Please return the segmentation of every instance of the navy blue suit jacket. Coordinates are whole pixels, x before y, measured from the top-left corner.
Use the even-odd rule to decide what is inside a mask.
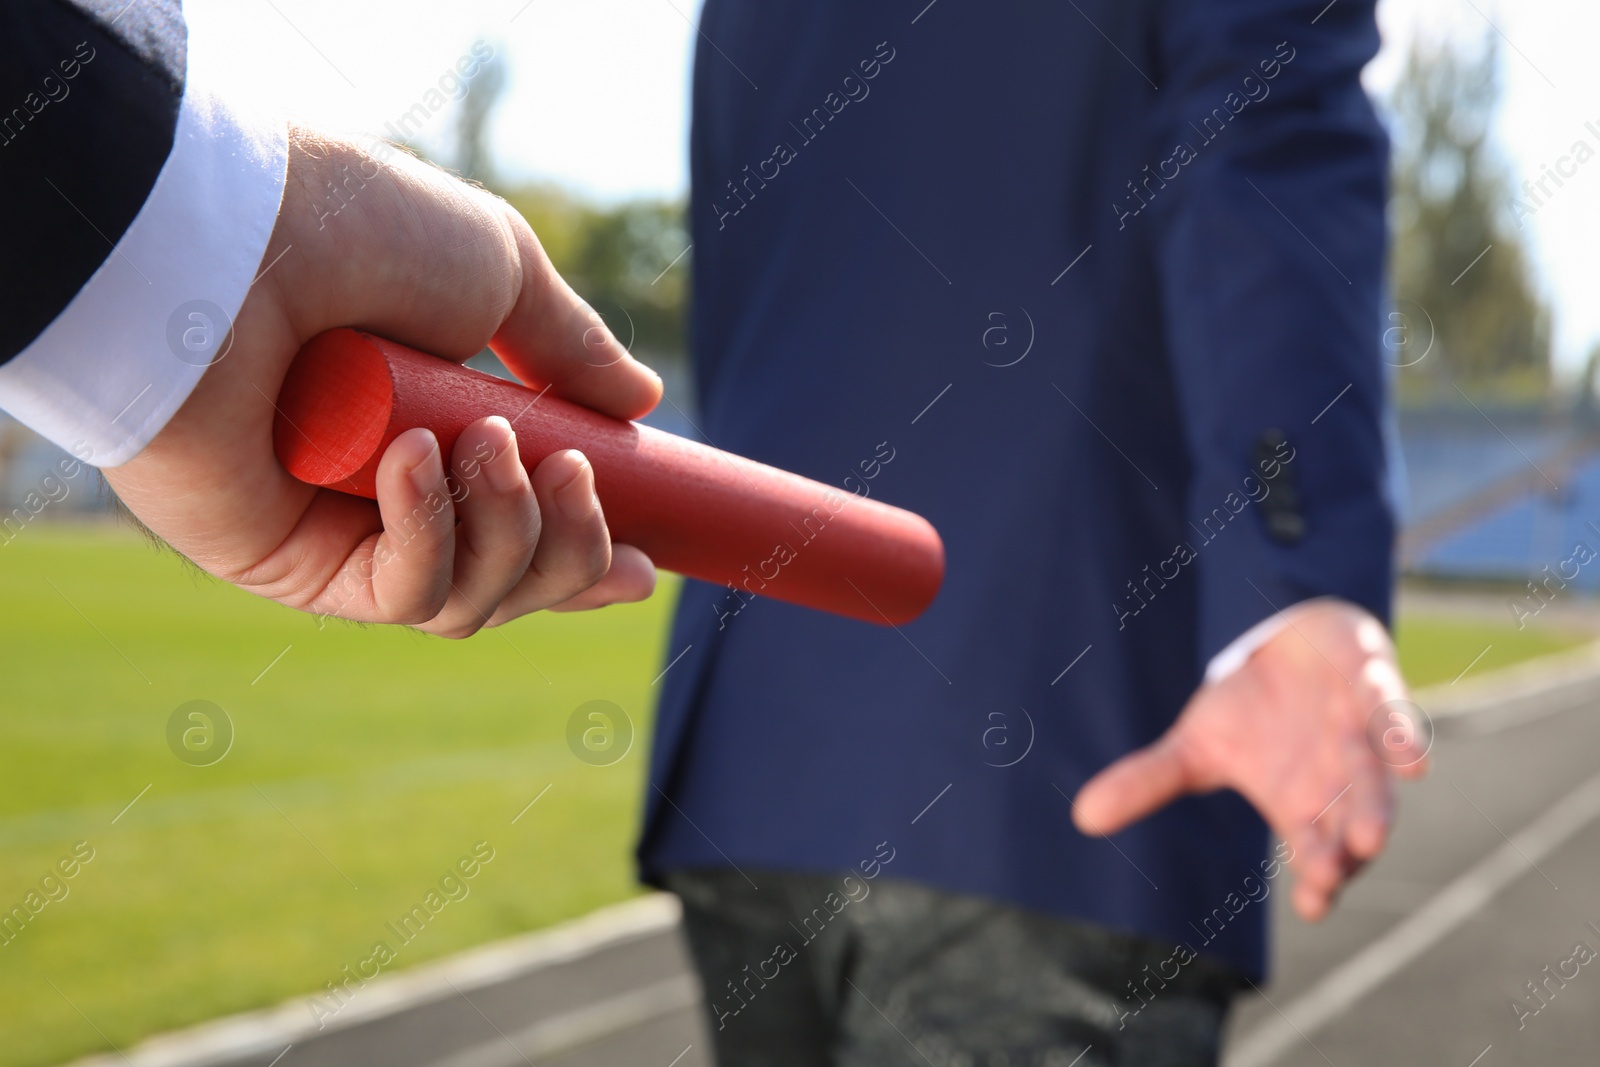
[[[716,445],[923,513],[941,530],[949,553],[946,586],[926,617],[896,631],[690,582],[684,586],[662,689],[640,859],[644,877],[691,865],[841,871],[892,853],[883,872],[1172,941],[1261,974],[1270,859],[1263,822],[1232,792],[1184,800],[1106,842],[1073,829],[1069,798],[1100,767],[1161,735],[1197,686],[1207,659],[1274,610],[1317,595],[1340,595],[1386,617],[1393,526],[1384,491],[1380,341],[1387,140],[1357,77],[1378,44],[1372,2],[1354,0],[1079,0],[1074,4],[991,1],[707,0],[695,68],[692,144],[693,348],[705,435]]]

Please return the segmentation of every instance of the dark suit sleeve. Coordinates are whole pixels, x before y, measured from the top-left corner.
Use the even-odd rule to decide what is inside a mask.
[[[1287,2],[1283,0],[1169,0],[1156,21],[1169,160],[1158,165],[1161,186],[1148,208],[1157,221],[1162,303],[1194,468],[1188,505],[1201,580],[1200,658],[1203,664],[1249,627],[1291,604],[1318,596],[1341,596],[1387,619],[1394,519],[1385,492],[1385,380],[1380,352],[1388,142],[1358,76],[1378,46],[1373,3],[1362,0]]]
[[[166,425],[224,346],[270,239],[284,187],[287,155],[286,127],[281,118],[251,114],[249,86],[233,85],[237,68],[203,20],[187,24],[179,0],[9,0],[0,7],[0,204],[7,215],[0,256],[0,407],[41,435],[95,465],[115,466],[133,457]]]
[[[104,262],[144,202],[172,148],[184,86],[187,33],[178,0],[75,0],[12,0],[0,8],[0,198],[8,216],[0,256],[4,310],[0,317],[0,364],[12,358],[36,338]]]

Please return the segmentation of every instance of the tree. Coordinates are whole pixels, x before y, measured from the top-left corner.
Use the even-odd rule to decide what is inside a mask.
[[[557,270],[606,321],[618,339],[642,356],[676,358],[684,352],[689,255],[683,255],[688,244],[682,203],[638,198],[610,207],[595,206],[555,187],[535,185],[500,191],[531,225]]]
[[[553,185],[498,186],[493,174],[487,121],[506,88],[502,62],[483,66],[471,79],[456,116],[454,162],[461,175],[479,181],[507,199],[531,225],[555,268],[605,320],[617,338],[639,355],[658,360],[681,359],[685,350],[688,257],[683,203],[639,198],[608,207],[595,205]]]
[[[501,98],[506,86],[503,61],[495,60],[484,65],[468,80],[465,95],[461,98],[455,124],[456,149],[455,154],[456,169],[465,177],[488,185],[492,179],[492,161],[487,132],[488,118]]]
[[[1534,289],[1527,251],[1509,209],[1512,198],[1504,164],[1489,134],[1500,96],[1498,42],[1488,33],[1474,54],[1448,43],[1414,44],[1391,102],[1397,124],[1391,210],[1395,236],[1391,269],[1396,298],[1419,306],[1434,330],[1431,357],[1404,372],[1481,382],[1517,377],[1549,382],[1549,314]]]

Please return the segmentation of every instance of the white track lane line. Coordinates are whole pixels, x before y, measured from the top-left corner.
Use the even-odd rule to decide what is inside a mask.
[[[1473,916],[1503,890],[1600,817],[1600,775],[1596,773],[1423,904],[1384,935],[1329,972],[1311,988],[1235,1043],[1224,1060],[1225,1067],[1268,1067],[1292,1047],[1338,1017]]]

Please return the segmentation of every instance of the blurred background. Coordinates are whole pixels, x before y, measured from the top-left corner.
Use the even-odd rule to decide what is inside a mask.
[[[144,540],[117,516],[96,475],[0,415],[0,908],[11,909],[75,855],[78,870],[38,913],[0,934],[0,1067],[39,1067],[322,990],[482,841],[493,855],[386,972],[547,927],[636,895],[629,853],[642,789],[655,681],[676,650],[664,647],[674,584],[646,603],[583,616],[537,617],[451,645],[412,633],[317,622],[220,585]],[[1484,0],[1383,0],[1384,47],[1367,82],[1391,125],[1394,306],[1383,339],[1393,369],[1404,582],[1397,638],[1415,687],[1455,688],[1517,675],[1513,664],[1573,663],[1600,637],[1600,10],[1577,2],[1493,6]],[[664,373],[671,402],[652,418],[666,429],[693,434],[693,401],[684,365],[685,299],[692,252],[684,228],[689,71],[697,12],[690,0],[190,0],[190,21],[235,56],[241,89],[267,106],[360,138],[389,137],[484,184],[514,203],[536,230],[557,267],[644,361]],[[1484,1001],[1507,1020],[1541,964],[1566,958],[1572,937],[1551,934],[1524,965],[1506,963]],[[1336,965],[1331,945],[1290,933],[1280,947],[1291,991]],[[587,701],[605,700],[612,757],[586,760],[572,741],[573,716]],[[1376,904],[1373,936],[1426,900],[1422,874]],[[1494,786],[1509,798],[1538,780],[1539,744],[1571,749],[1562,738],[1539,740]],[[1304,1048],[1258,1040],[1242,1063],[1323,1062]],[[469,81],[436,91],[464,55],[493,53]],[[688,1021],[639,1061],[667,1065]],[[1593,1063],[1563,1051],[1501,1062]],[[1243,1013],[1246,1028],[1272,1017],[1259,1005]]]

